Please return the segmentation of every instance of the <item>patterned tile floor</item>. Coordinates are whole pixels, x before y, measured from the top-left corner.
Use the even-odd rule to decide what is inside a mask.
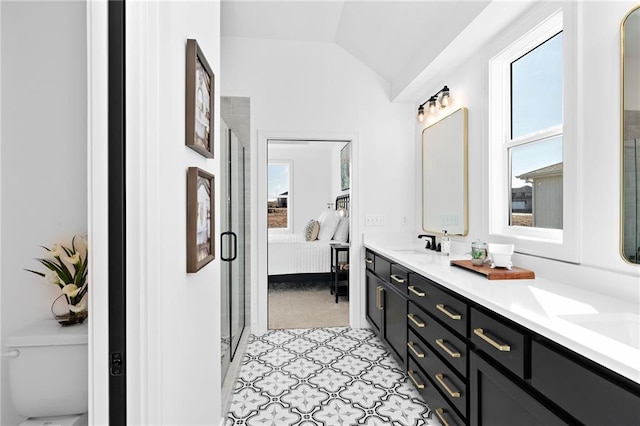
[[[274,330],[260,336],[251,335],[227,416],[226,426],[239,425],[294,425],[298,426],[325,425],[377,425],[413,426],[435,424],[435,419],[430,421],[431,411],[410,383],[403,371],[386,349],[383,343],[369,329],[333,328]]]

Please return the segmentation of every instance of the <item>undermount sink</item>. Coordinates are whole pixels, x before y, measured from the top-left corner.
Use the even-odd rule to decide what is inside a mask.
[[[397,249],[392,249],[393,251],[401,253],[412,254],[425,254],[426,252],[426,250],[424,249],[410,248],[401,248]]]
[[[640,350],[640,315],[631,313],[605,313],[603,314],[587,314],[559,315],[559,317],[572,323],[601,335],[606,336],[612,339]]]

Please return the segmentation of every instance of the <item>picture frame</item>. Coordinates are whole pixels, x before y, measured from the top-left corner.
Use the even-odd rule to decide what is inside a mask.
[[[347,143],[340,151],[340,166],[341,188],[342,191],[349,190],[350,188],[350,165],[351,147],[351,143]]]
[[[215,76],[200,47],[195,39],[187,39],[186,52],[186,86],[185,109],[185,145],[208,158],[214,158],[214,102]]]
[[[214,198],[215,194],[215,176],[197,167],[189,167],[187,173],[187,215],[186,232],[187,254],[187,273],[195,273],[215,258],[215,245],[214,241],[215,230],[214,226],[215,210]]]

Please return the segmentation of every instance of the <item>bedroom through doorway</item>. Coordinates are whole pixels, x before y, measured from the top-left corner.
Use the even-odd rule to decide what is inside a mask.
[[[286,329],[349,326],[349,253],[351,142],[336,141],[267,140],[267,186],[268,284],[267,305],[268,329]]]

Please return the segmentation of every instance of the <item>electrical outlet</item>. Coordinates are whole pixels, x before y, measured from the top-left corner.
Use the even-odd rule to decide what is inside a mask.
[[[406,226],[408,225],[408,221],[407,216],[402,216],[401,220],[401,224],[402,226]]]
[[[365,226],[384,226],[384,216],[382,215],[375,215],[369,214],[365,216]]]

